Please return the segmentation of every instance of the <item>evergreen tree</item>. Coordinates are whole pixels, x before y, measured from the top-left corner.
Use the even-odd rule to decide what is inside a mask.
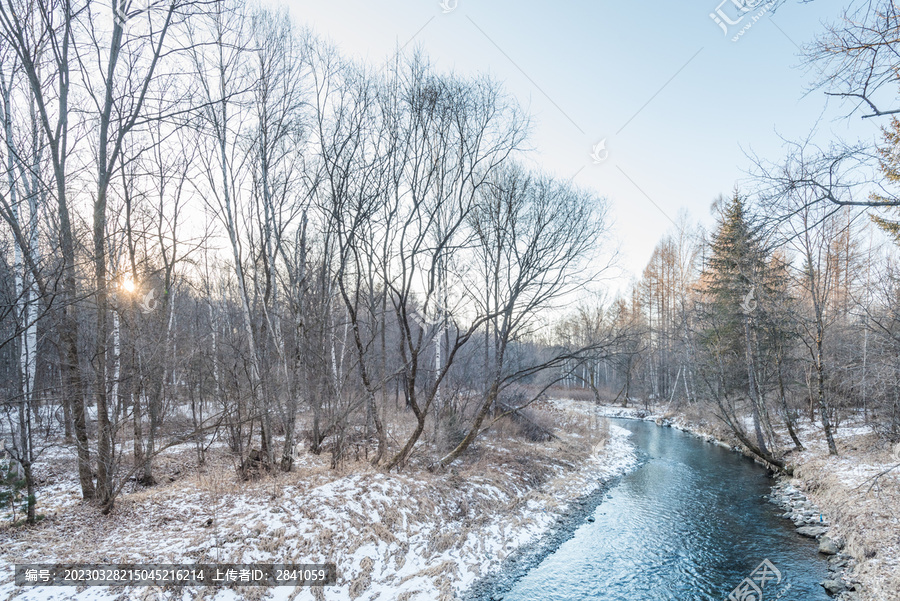
[[[767,270],[768,259],[758,230],[746,213],[744,198],[737,191],[720,209],[719,223],[710,245],[709,254],[702,278],[704,328],[701,333],[701,342],[713,358],[719,389],[712,392],[719,405],[723,418],[743,444],[755,454],[771,464],[780,467],[785,465],[768,450],[774,438],[768,419],[759,380],[759,323],[765,317],[759,301],[773,297],[774,287]],[[728,399],[745,396],[749,398],[753,423],[753,439],[747,434]]]
[[[893,185],[900,185],[900,120],[893,116],[889,128],[883,128],[883,137],[887,145],[877,149],[880,156],[879,165],[886,180]],[[881,229],[891,236],[896,243],[900,244],[900,221],[889,220],[872,214],[870,219]],[[895,201],[895,198],[888,198],[872,192],[870,199],[878,203],[886,203]]]

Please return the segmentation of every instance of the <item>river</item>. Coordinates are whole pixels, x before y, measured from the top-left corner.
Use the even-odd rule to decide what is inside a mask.
[[[764,601],[823,601],[829,598],[818,583],[826,576],[826,564],[818,554],[816,541],[797,535],[793,523],[781,517],[781,510],[764,498],[773,482],[764,469],[738,454],[685,433],[643,421],[615,420],[616,424],[632,432],[631,440],[645,460],[642,466],[622,478],[569,540],[516,582],[502,597],[503,601],[635,601],[691,600],[723,601],[738,587],[744,588],[735,598],[741,601]]]

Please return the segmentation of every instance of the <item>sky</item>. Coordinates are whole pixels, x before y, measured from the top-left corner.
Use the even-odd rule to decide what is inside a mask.
[[[710,207],[719,194],[729,195],[751,167],[748,152],[777,162],[784,154],[784,140],[805,137],[816,125],[821,136],[871,140],[880,136],[877,122],[847,115],[853,108],[834,101],[827,103],[825,93],[815,88],[817,68],[805,66],[801,50],[823,31],[825,23],[839,21],[849,0],[789,1],[773,12],[764,0],[746,0],[755,9],[741,14],[732,0],[645,1],[563,1],[555,4],[525,0],[416,0],[283,0],[295,19],[337,45],[344,54],[380,65],[400,48],[422,48],[440,69],[461,74],[490,73],[533,115],[532,160],[543,170],[593,190],[610,202],[613,230],[608,246],[619,248],[620,277],[613,287],[621,289],[630,279],[639,277],[659,240],[683,218],[689,224],[714,225]],[[723,15],[736,24],[719,26],[710,14]]]

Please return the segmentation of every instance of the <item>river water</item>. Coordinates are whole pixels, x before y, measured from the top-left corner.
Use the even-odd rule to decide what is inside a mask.
[[[631,431],[631,440],[646,460],[640,468],[622,478],[592,514],[594,521],[585,522],[565,543],[515,583],[503,601],[603,601],[724,600],[739,587],[744,587],[734,598],[741,601],[767,601],[779,598],[784,601],[821,601],[829,598],[818,583],[827,576],[825,563],[817,553],[816,541],[797,535],[791,521],[780,517],[781,510],[764,499],[773,482],[765,470],[738,454],[679,431],[642,421],[616,419],[614,423]]]

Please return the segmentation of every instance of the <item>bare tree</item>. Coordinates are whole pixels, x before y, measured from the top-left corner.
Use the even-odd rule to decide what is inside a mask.
[[[42,0],[34,3],[9,0],[0,4],[0,34],[19,62],[33,100],[41,132],[46,137],[54,180],[48,187],[55,195],[63,266],[61,316],[58,328],[59,333],[64,377],[62,389],[67,398],[63,401],[72,408],[75,437],[78,454],[78,466],[82,495],[87,500],[95,497],[88,443],[83,388],[78,346],[79,328],[75,312],[75,302],[79,295],[77,288],[75,246],[68,190],[71,125],[69,111],[74,44],[73,23],[82,11],[67,0]]]
[[[853,112],[862,109],[863,118],[878,117],[900,113],[896,100],[898,33],[900,29],[900,12],[894,0],[865,0],[852,3],[845,11],[841,20],[826,27],[825,31],[806,51],[807,61],[821,69],[822,75],[817,87],[826,89],[826,94],[849,100],[853,105]]]
[[[596,256],[596,249],[606,230],[605,207],[601,199],[567,184],[544,177],[532,177],[513,167],[498,174],[484,190],[476,211],[472,215],[482,248],[479,253],[489,258],[485,262],[494,291],[488,298],[491,308],[489,315],[491,354],[489,385],[465,437],[454,449],[439,461],[446,467],[462,454],[482,431],[482,426],[502,390],[535,374],[559,365],[585,349],[554,354],[539,362],[519,364],[510,360],[510,345],[527,337],[537,329],[539,316],[593,280],[602,269],[588,266],[588,261]]]
[[[438,361],[433,361],[431,371],[425,363],[432,336],[422,324],[422,316],[431,313],[431,303],[439,302],[442,292],[443,271],[450,257],[466,246],[471,236],[471,216],[480,193],[495,172],[522,143],[526,125],[516,105],[503,95],[495,82],[485,78],[470,82],[451,77],[437,77],[421,56],[414,56],[403,71],[397,70],[389,84],[393,89],[387,98],[391,111],[387,125],[395,138],[390,142],[394,151],[390,213],[393,217],[393,228],[385,234],[390,241],[384,245],[393,256],[390,276],[382,275],[389,290],[400,333],[400,350],[407,403],[416,418],[416,427],[403,446],[386,464],[386,469],[392,469],[406,460],[424,430],[427,416],[458,354],[488,317],[487,312],[470,317],[465,324],[449,333]],[[422,308],[415,307],[416,294],[424,295]],[[422,388],[421,400],[419,386],[426,377],[429,383]]]
[[[224,228],[228,239],[241,308],[242,324],[246,338],[249,385],[253,406],[261,425],[261,455],[270,466],[274,457],[271,417],[262,387],[261,364],[258,335],[253,321],[251,301],[251,280],[245,269],[245,239],[240,226],[243,222],[241,208],[249,174],[244,166],[249,157],[243,150],[240,139],[249,125],[245,109],[249,104],[248,96],[256,81],[248,66],[250,58],[247,45],[250,29],[249,17],[243,7],[234,3],[221,2],[202,20],[203,29],[190,29],[191,38],[214,40],[208,45],[193,44],[191,52],[200,94],[202,133],[199,141],[209,148],[209,153],[201,153],[201,172],[205,186],[197,192],[208,194],[212,210]]]

